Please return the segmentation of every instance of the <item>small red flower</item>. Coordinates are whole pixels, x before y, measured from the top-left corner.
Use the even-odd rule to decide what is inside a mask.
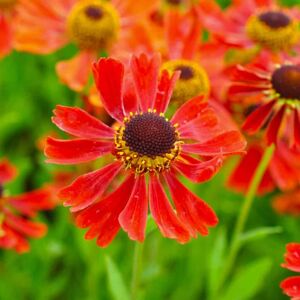
[[[16,196],[5,196],[3,185],[14,178],[16,174],[16,169],[7,159],[2,159],[0,162],[0,248],[13,249],[20,253],[25,252],[29,250],[29,244],[27,240],[28,237],[38,238],[43,236],[46,232],[47,228],[44,224],[31,221],[31,218],[35,216],[38,211],[54,208],[51,199],[51,195],[48,190],[43,188]]]
[[[287,252],[284,257],[285,257],[285,263],[281,265],[283,267],[296,272],[300,272],[300,244],[298,243],[291,243],[286,246],[286,248]],[[300,276],[294,276],[286,279],[281,282],[280,286],[283,290],[284,293],[290,297],[291,297],[291,300],[299,300],[300,298]]]
[[[156,54],[150,58],[143,54],[137,57],[133,56],[130,62],[130,72],[125,74],[123,64],[111,58],[101,59],[93,66],[94,78],[104,106],[107,111],[117,122],[116,127],[109,127],[81,109],[74,107],[57,106],[52,120],[60,129],[78,138],[70,140],[57,140],[49,137],[45,151],[48,162],[60,164],[75,164],[94,160],[105,155],[112,156],[112,162],[100,169],[80,176],[69,186],[60,191],[60,195],[65,201],[65,205],[72,206],[71,211],[77,212],[76,223],[80,227],[89,229],[85,237],[91,239],[97,237],[98,246],[107,246],[114,238],[122,226],[132,240],[144,241],[149,199],[151,213],[163,235],[184,243],[199,233],[203,235],[208,234],[208,227],[217,225],[218,220],[213,210],[201,199],[190,191],[177,179],[180,174],[195,182],[202,182],[211,179],[222,165],[224,156],[243,151],[246,142],[239,132],[222,125],[221,121],[201,95],[187,102],[168,120],[164,115],[169,103],[174,85],[179,75],[176,71],[171,77],[167,71],[163,71],[159,78],[160,60]],[[112,190],[108,188],[117,176],[125,179],[117,188]],[[170,202],[163,185],[168,187],[175,207]]]
[[[297,60],[291,58],[289,62],[281,58],[281,64],[275,64],[267,53],[263,53],[254,63],[245,67],[239,65],[236,68],[233,80],[234,80],[228,91],[229,99],[235,101],[251,104],[253,108],[243,125],[243,129],[250,134],[255,134],[266,126],[266,138],[267,144],[277,143],[279,137],[286,136],[289,140],[290,145],[300,145],[300,111],[298,103],[300,99],[300,66]]]

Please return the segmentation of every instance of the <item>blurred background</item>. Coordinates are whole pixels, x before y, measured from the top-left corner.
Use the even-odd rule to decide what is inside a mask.
[[[273,211],[270,201],[274,194],[258,198],[255,202],[247,227],[249,229],[270,226],[280,227],[276,234],[266,236],[262,234],[248,241],[242,248],[235,266],[234,271],[222,293],[222,299],[209,298],[220,271],[228,239],[232,235],[232,230],[243,196],[226,189],[226,181],[235,161],[231,158],[214,179],[207,183],[196,186],[190,185],[191,189],[213,206],[219,216],[220,222],[206,238],[200,237],[183,246],[171,240],[165,239],[155,230],[147,237],[144,247],[144,254],[141,277],[141,299],[151,300],[162,299],[180,300],[185,299],[233,300],[254,299],[274,300],[287,299],[278,287],[281,280],[292,274],[288,271],[281,268],[286,243],[293,241],[300,241],[299,219],[280,215]],[[122,231],[108,248],[104,249],[97,247],[95,241],[84,241],[84,231],[74,226],[68,209],[59,205],[55,210],[40,214],[40,219],[49,225],[48,234],[43,239],[31,240],[31,252],[20,255],[12,251],[0,251],[0,300],[33,300],[62,299],[66,300],[127,299],[126,288],[130,286],[134,248],[134,244]],[[55,104],[72,105],[80,103],[79,96],[58,82],[54,68],[56,62],[71,56],[76,51],[72,47],[68,47],[52,55],[38,56],[15,52],[0,61],[0,157],[6,156],[19,168],[19,175],[15,181],[6,186],[11,195],[31,190],[51,181],[53,172],[58,167],[45,164],[45,159],[38,142],[56,130],[50,120]],[[284,3],[290,5],[300,1],[285,0]],[[229,1],[221,1],[223,6],[228,5]]]

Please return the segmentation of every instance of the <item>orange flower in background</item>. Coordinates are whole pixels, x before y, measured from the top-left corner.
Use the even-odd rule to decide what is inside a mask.
[[[61,140],[49,138],[45,151],[49,162],[59,164],[78,164],[83,162],[92,161],[109,154],[111,163],[98,170],[82,175],[59,193],[65,201],[65,205],[72,206],[71,211],[77,213],[76,222],[79,227],[88,228],[86,239],[97,238],[97,244],[103,247],[108,245],[115,237],[122,226],[132,240],[144,241],[149,201],[151,213],[163,236],[185,243],[199,234],[208,235],[208,227],[215,226],[218,221],[214,211],[201,199],[186,188],[178,179],[181,174],[194,182],[202,182],[210,179],[218,172],[225,156],[242,152],[245,147],[245,141],[238,131],[224,126],[223,121],[209,105],[203,96],[193,98],[178,109],[170,120],[164,116],[168,106],[176,80],[180,76],[176,71],[172,76],[164,69],[159,77],[160,61],[159,56],[155,55],[150,58],[143,54],[139,56],[133,56],[130,62],[130,81],[125,79],[128,75],[123,64],[111,58],[98,60],[93,69],[96,85],[101,96],[104,107],[117,123],[115,127],[110,127],[76,107],[57,106],[54,113],[53,121],[60,129],[78,138],[70,140]],[[111,191],[109,187],[114,178],[125,178],[119,186]],[[163,184],[168,187],[175,207],[174,209],[165,191]]]
[[[127,31],[137,22],[156,6],[157,1],[149,1],[145,0],[141,1],[125,0],[121,1],[117,0],[108,1],[96,0],[70,0],[66,1],[56,0],[51,1],[51,6],[48,1],[42,0],[31,1],[25,0],[20,0],[21,5],[18,11],[18,16],[16,20],[16,48],[17,50],[40,54],[47,54],[57,50],[70,43],[76,44],[80,52],[70,60],[63,61],[57,64],[56,69],[60,80],[76,91],[81,91],[88,81],[92,62],[97,58],[101,51],[113,51],[119,48],[118,44],[121,39],[126,38]]]
[[[296,190],[276,196],[272,201],[272,205],[275,211],[280,214],[285,214],[290,215],[295,217],[299,217],[300,215],[300,191],[299,186]]]
[[[295,272],[300,272],[300,244],[298,243],[289,243],[286,247],[286,251],[287,251],[284,256],[286,262],[282,264],[282,267]],[[285,294],[292,298],[290,299],[292,300],[299,300],[300,298],[300,276],[293,276],[287,278],[280,283],[280,286]]]
[[[0,248],[13,249],[20,253],[25,252],[29,250],[29,244],[27,240],[30,237],[35,238],[39,238],[45,235],[47,228],[44,224],[32,221],[31,219],[36,216],[38,211],[51,209],[54,205],[51,199],[51,194],[48,190],[43,188],[16,196],[6,196],[5,193],[4,184],[12,180],[16,175],[16,169],[7,159],[2,159],[0,162]]]
[[[299,104],[300,96],[300,65],[297,58],[279,58],[275,64],[268,52],[264,52],[254,62],[244,67],[240,65],[236,67],[233,77],[233,81],[228,91],[228,97],[230,101],[233,101],[242,105],[247,104],[252,105],[252,110],[246,119],[243,125],[243,129],[251,135],[255,134],[265,129],[265,136],[267,144],[276,143],[280,139],[284,137],[289,140],[289,145],[300,146],[300,108]]]
[[[296,8],[289,9],[278,6],[275,1],[267,0],[233,0],[231,5],[223,12],[216,2],[217,1],[204,0],[199,3],[199,14],[204,25],[211,33],[215,40],[229,48],[238,49],[248,49],[252,47],[268,49],[272,51],[289,51],[300,42],[300,34],[299,27],[300,11]]]

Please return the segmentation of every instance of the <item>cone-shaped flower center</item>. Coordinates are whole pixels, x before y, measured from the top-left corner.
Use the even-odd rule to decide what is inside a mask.
[[[117,158],[125,163],[126,168],[132,168],[137,173],[156,172],[160,172],[170,167],[170,163],[180,154],[180,146],[182,143],[179,139],[179,134],[175,126],[165,118],[163,114],[158,115],[155,111],[149,110],[148,112],[132,114],[124,119],[124,125],[117,129],[115,136],[116,154]]]
[[[300,66],[290,65],[284,65],[274,71],[272,75],[271,81],[274,91],[279,94],[281,98],[288,99],[295,99],[300,100]]]
[[[258,16],[259,20],[263,22],[271,28],[275,29],[278,28],[285,27],[289,25],[291,21],[289,17],[290,16],[288,16],[282,12],[278,11],[268,11],[270,12],[265,12],[261,14]]]
[[[109,3],[92,0],[90,1],[85,1],[77,3],[72,9],[68,17],[67,23],[69,35],[73,42],[83,49],[98,50],[105,49],[111,45],[116,40],[119,29],[119,17],[117,12],[113,6]]]
[[[17,3],[18,0],[0,0],[0,10],[1,8],[4,9],[9,8],[13,6]]]
[[[288,49],[299,41],[299,22],[293,19],[285,13],[276,9],[271,11],[266,11],[257,15],[251,16],[247,22],[246,27],[246,31],[249,37],[255,42],[261,46],[268,48],[274,51],[279,51]]]
[[[192,61],[179,59],[175,60],[169,61],[163,64],[162,69],[165,69],[172,73],[175,71],[179,71],[181,72],[179,80],[176,83],[172,96],[172,101],[178,102],[178,104],[182,104],[187,100],[201,94],[208,94],[210,87],[209,79],[206,72],[204,68],[197,63]]]

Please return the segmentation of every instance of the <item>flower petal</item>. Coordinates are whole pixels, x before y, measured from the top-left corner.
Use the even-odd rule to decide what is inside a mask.
[[[141,243],[145,238],[145,233],[147,217],[148,209],[148,202],[146,190],[145,176],[138,176],[129,199],[126,206],[119,216],[119,222],[124,231],[126,231],[131,239],[140,241]]]
[[[286,249],[287,251],[284,256],[285,258],[285,262],[287,263],[282,264],[282,268],[283,267],[295,272],[300,272],[300,243],[289,243],[288,245],[287,243]]]
[[[233,70],[233,74],[232,75],[234,80],[241,82],[260,83],[262,82],[265,83],[269,82],[270,78],[268,77],[271,77],[267,75],[245,67],[241,65],[237,65]]]
[[[144,53],[139,56],[132,56],[130,63],[131,68],[134,82],[136,90],[139,100],[140,107],[142,111],[146,111],[153,108],[157,90],[158,82],[158,77],[160,62],[160,58],[159,54],[154,54],[152,57],[148,58]]]
[[[58,197],[65,199],[64,204],[66,206],[72,206],[71,212],[76,212],[85,208],[89,206],[94,202],[100,198],[106,190],[109,185],[115,177],[119,172],[122,166],[121,162],[115,162],[100,169],[83,175],[79,177],[68,186],[59,191]]]
[[[214,226],[218,223],[218,219],[216,215],[210,206],[201,199],[192,193],[170,172],[164,175],[168,185],[170,189],[171,195],[173,200],[180,219],[189,229],[195,237],[195,230],[197,231],[202,235],[207,235],[208,231],[207,226]]]
[[[97,243],[100,247],[106,247],[114,238],[120,229],[120,225],[118,221],[118,217],[125,207],[131,194],[134,184],[134,175],[129,175],[123,183],[113,192],[99,202],[91,206],[79,213],[76,219],[76,225],[82,228],[90,227],[89,231],[86,233],[85,238],[88,239],[92,239],[98,236]]]
[[[174,162],[174,167],[178,170],[185,176],[189,179],[194,182],[199,183],[206,181],[210,179],[218,172],[221,167],[223,163],[223,159],[222,156],[217,156],[213,158],[206,161],[202,161],[198,160],[198,162],[194,163],[187,163],[183,161],[178,160]]]
[[[266,138],[268,145],[272,144],[277,142],[277,139],[279,135],[280,129],[283,119],[286,108],[286,107],[284,104],[280,109],[274,116],[271,120],[266,130]]]
[[[94,79],[98,90],[100,94],[103,105],[107,112],[115,119],[122,122],[124,118],[124,111],[122,95],[123,84],[124,70],[124,65],[120,62],[111,58],[101,58],[98,62],[93,64],[93,69]]]
[[[1,58],[9,53],[12,49],[12,30],[8,20],[7,19],[4,15],[3,16],[1,11],[0,14],[0,58]]]
[[[78,92],[82,91],[85,86],[88,82],[92,64],[96,57],[95,52],[85,51],[81,51],[71,59],[59,62],[56,66],[56,71],[59,78],[61,82],[65,84],[71,89]]]
[[[17,170],[15,166],[10,163],[8,159],[4,158],[0,160],[0,184],[2,184],[10,181],[15,178],[15,177],[17,174]]]
[[[68,133],[77,137],[84,138],[93,138],[97,139],[106,138],[113,138],[114,132],[111,128],[102,122],[98,119],[92,116],[85,111],[77,107],[69,107],[65,106],[57,105],[54,111],[54,117],[52,117],[52,122],[58,127],[62,130]]]
[[[177,71],[173,73],[171,77],[170,76],[168,72],[169,71],[163,70],[161,76],[159,83],[158,88],[156,99],[154,106],[158,113],[162,112],[163,113],[165,112],[168,107],[172,94],[173,90],[178,79],[181,73]]]
[[[239,131],[229,131],[214,137],[214,138],[203,143],[187,144],[182,144],[182,150],[188,153],[192,153],[197,154],[204,156],[224,155],[228,155],[232,154],[241,153],[243,152],[246,146],[246,141]]]
[[[284,293],[290,297],[297,297],[290,300],[298,300],[300,296],[300,276],[293,276],[287,278],[280,283],[280,287],[282,288]]]
[[[265,123],[271,114],[273,109],[276,102],[277,101],[273,100],[259,107],[253,112],[248,116],[245,122],[242,127],[246,131],[250,134],[255,134]]]
[[[184,243],[188,242],[190,238],[190,234],[185,225],[181,222],[176,214],[173,209],[169,201],[157,176],[153,174],[150,178],[149,191],[150,207],[151,213],[161,232],[163,236],[168,238],[175,239],[180,243]]]
[[[50,163],[63,164],[72,164],[81,163],[89,161],[94,160],[106,154],[110,153],[113,149],[113,143],[110,141],[99,141],[86,139],[66,140],[55,139],[48,136],[45,149],[45,154],[47,158],[46,162]]]

